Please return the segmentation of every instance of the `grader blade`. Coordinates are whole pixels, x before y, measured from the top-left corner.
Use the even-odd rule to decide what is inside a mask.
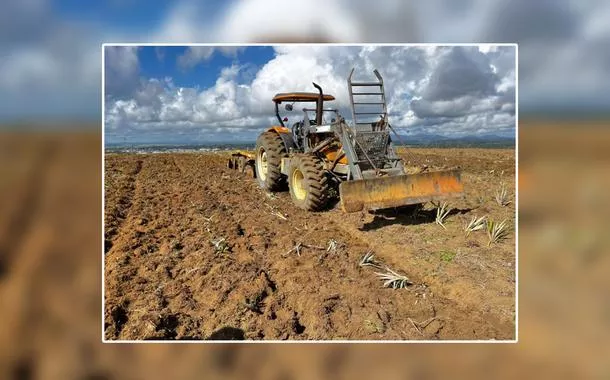
[[[346,212],[355,212],[365,209],[381,209],[428,202],[463,196],[463,187],[460,170],[449,170],[408,175],[402,175],[342,182],[339,187],[341,208]]]

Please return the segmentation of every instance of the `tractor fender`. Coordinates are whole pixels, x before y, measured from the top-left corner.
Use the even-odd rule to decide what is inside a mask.
[[[291,152],[291,148],[296,148],[296,145],[292,136],[292,134],[288,128],[280,126],[274,126],[270,128],[265,131],[272,131],[278,134],[281,138],[283,142],[287,152]]]

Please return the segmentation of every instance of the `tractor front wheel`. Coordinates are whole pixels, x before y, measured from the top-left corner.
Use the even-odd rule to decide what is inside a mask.
[[[310,211],[319,211],[325,208],[328,200],[329,180],[327,175],[323,168],[322,161],[313,155],[301,154],[291,157],[291,165],[288,178],[291,197],[297,207]]]
[[[286,150],[282,138],[274,131],[266,131],[259,136],[256,146],[255,169],[255,176],[260,186],[267,191],[281,191],[286,189],[286,177],[280,172],[281,159],[286,156]]]

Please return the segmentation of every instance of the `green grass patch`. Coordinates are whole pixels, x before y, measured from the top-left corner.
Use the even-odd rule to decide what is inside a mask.
[[[440,260],[446,262],[451,262],[454,258],[456,256],[456,252],[448,250],[442,250],[444,251],[440,251]]]

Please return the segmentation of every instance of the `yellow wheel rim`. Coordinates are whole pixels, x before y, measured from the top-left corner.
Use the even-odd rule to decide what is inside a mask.
[[[296,199],[300,200],[304,200],[307,194],[307,192],[304,187],[304,177],[302,172],[298,169],[294,169],[292,173],[292,181],[291,181],[293,193]]]
[[[267,175],[268,165],[267,154],[265,150],[261,147],[259,150],[258,158],[256,161],[257,168],[258,170],[258,174],[261,180],[265,181]]]

